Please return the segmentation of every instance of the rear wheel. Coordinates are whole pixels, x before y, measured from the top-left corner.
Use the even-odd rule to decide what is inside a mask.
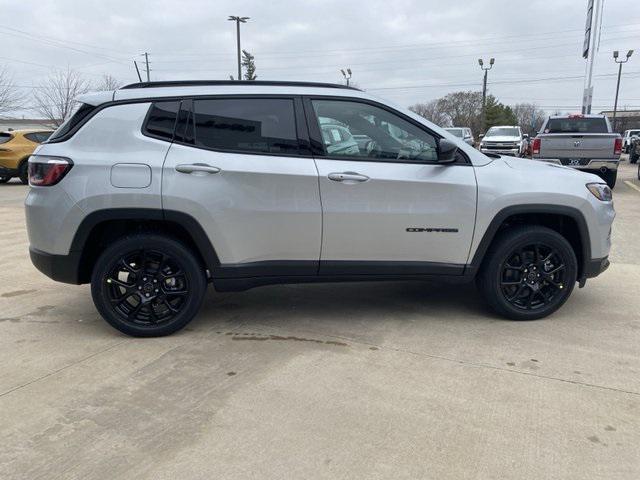
[[[113,244],[103,252],[97,261],[92,276],[91,287],[94,304],[105,320],[118,330],[131,336],[148,337],[168,335],[184,327],[198,313],[206,288],[206,280],[203,267],[191,251],[180,242],[160,235],[140,234],[123,238]]]
[[[0,176],[0,184],[4,184],[8,182],[11,178],[10,176]]]
[[[18,169],[19,174],[18,175],[21,181],[24,185],[28,184],[28,162],[29,161],[25,160],[20,164],[19,171]]]
[[[504,232],[495,240],[485,258],[481,271],[477,278],[477,285],[490,307],[499,314],[513,320],[533,320],[548,316],[562,306],[573,290],[577,276],[577,261],[571,245],[558,233],[548,228],[540,226],[523,226]]]

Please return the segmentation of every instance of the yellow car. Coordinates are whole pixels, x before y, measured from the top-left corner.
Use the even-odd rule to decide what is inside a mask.
[[[28,180],[27,161],[29,157],[40,143],[46,141],[53,132],[52,130],[11,130],[13,131],[0,132],[0,184],[8,182],[13,177],[19,177],[23,184],[27,184]]]

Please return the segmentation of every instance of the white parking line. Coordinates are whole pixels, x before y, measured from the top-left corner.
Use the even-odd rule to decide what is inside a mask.
[[[624,181],[624,183],[633,189],[639,192],[640,192],[640,187],[636,186],[635,184],[630,181]]]

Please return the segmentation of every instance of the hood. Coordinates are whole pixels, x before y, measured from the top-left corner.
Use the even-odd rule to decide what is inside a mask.
[[[482,141],[486,141],[505,142],[509,142],[520,141],[520,137],[518,136],[486,136],[482,138]]]
[[[594,174],[585,172],[569,167],[547,162],[529,159],[506,156],[501,156],[500,158],[506,166],[525,173],[526,174],[530,172],[533,175],[539,174],[559,176],[560,175],[567,177],[581,178],[587,182],[604,182],[601,178]],[[592,177],[590,180],[588,177]]]

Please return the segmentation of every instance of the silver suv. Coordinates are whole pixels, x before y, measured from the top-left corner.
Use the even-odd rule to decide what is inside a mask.
[[[197,314],[208,282],[219,291],[237,291],[268,284],[347,281],[444,279],[455,282],[475,281],[490,306],[501,315],[518,320],[542,318],[564,304],[574,287],[608,267],[611,225],[615,215],[609,188],[596,176],[555,165],[483,153],[408,110],[393,106],[356,89],[326,83],[193,81],[142,83],[80,97],[81,107],[29,160],[30,187],[25,206],[32,259],[37,268],[55,280],[75,284],[90,283],[96,309],[114,327],[135,337],[165,335],[180,329]],[[334,148],[327,125],[354,140],[348,148]]]

